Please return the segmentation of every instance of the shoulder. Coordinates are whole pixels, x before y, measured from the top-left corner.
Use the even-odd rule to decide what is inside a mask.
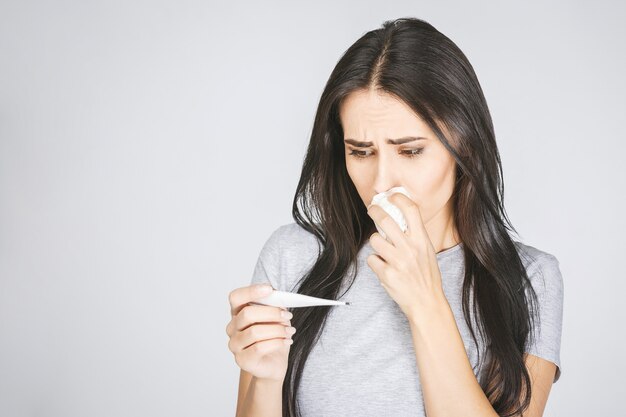
[[[273,250],[274,252],[279,253],[283,256],[288,255],[299,250],[309,250],[313,249],[317,250],[319,241],[316,236],[295,222],[291,222],[279,226],[273,230],[266,242],[264,246]]]
[[[529,267],[539,263],[554,262],[558,263],[557,258],[552,254],[548,252],[522,242],[513,240],[522,261],[526,267]]]
[[[514,242],[521,260],[528,273],[535,272],[547,268],[559,268],[559,262],[555,255],[543,250],[541,250],[533,246],[514,240]]]
[[[537,297],[538,305],[536,309],[538,322],[525,347],[525,351],[535,356],[554,363],[557,368],[553,381],[555,382],[560,378],[561,372],[560,349],[563,319],[564,293],[563,279],[561,273],[558,259],[552,254],[529,245],[514,241],[520,253],[520,257],[525,266],[530,283]],[[546,371],[552,375],[552,367],[546,367]]]
[[[315,235],[294,222],[281,225],[274,229],[265,243],[261,252],[262,261],[271,269],[276,278],[277,288],[286,291],[291,291],[300,279],[313,265],[317,259],[321,250],[321,245]]]
[[[534,289],[541,292],[548,291],[554,295],[562,297],[563,289],[563,280],[560,269],[560,263],[556,256],[548,252],[518,241],[514,241],[523,264]]]

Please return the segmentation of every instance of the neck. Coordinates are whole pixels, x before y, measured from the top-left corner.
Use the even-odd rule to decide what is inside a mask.
[[[447,204],[440,210],[433,215],[430,219],[426,221],[425,226],[426,230],[436,252],[437,253],[450,248],[458,244],[461,240],[458,234],[458,231],[455,226],[452,210],[452,200],[449,200]]]

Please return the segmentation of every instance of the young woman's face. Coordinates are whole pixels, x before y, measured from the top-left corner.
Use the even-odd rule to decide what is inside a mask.
[[[450,198],[454,189],[456,169],[455,160],[428,126],[403,102],[390,95],[373,90],[353,92],[345,98],[340,109],[340,118],[343,129],[347,171],[365,205],[369,205],[374,195],[397,186],[405,187],[414,202],[418,204],[424,223],[428,223],[431,219],[445,217],[449,219],[451,204]],[[400,144],[387,143],[388,139],[404,142]],[[402,138],[423,138],[405,142]]]

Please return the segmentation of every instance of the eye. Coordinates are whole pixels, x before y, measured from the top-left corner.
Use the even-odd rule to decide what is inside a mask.
[[[351,155],[357,158],[366,158],[366,151],[359,151],[354,149],[350,149],[350,151],[349,155]]]
[[[410,149],[404,150],[400,152],[400,153],[404,155],[408,158],[414,158],[421,154],[424,148],[420,147],[421,148]],[[358,159],[363,159],[368,157],[370,155],[365,151],[361,151],[354,149],[351,148],[350,151],[349,155],[350,155]]]
[[[413,158],[421,154],[424,148],[422,147],[419,148],[411,149],[401,152],[402,153],[406,155],[410,158]]]

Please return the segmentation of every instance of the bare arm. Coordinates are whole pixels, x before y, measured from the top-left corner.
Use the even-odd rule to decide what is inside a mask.
[[[240,371],[240,377],[239,382],[237,402],[236,409],[236,417],[239,417],[241,414],[241,410],[252,378],[252,374],[242,369]]]
[[[419,317],[409,317],[419,373],[423,391],[426,414],[432,417],[459,417],[463,416],[486,417],[499,417],[485,395],[474,374],[470,363],[452,311],[442,294],[441,303],[428,315]]]
[[[236,417],[282,417],[282,381],[263,379],[259,379],[242,370],[242,374],[247,374],[250,380],[247,388],[242,396],[241,388],[245,385],[244,380],[240,380],[240,390],[239,397],[241,404],[238,400]]]
[[[441,302],[442,309],[423,320],[414,319],[410,320],[420,377],[422,384],[426,409],[428,416],[475,416],[486,417],[497,416],[474,375],[453,314],[447,303]],[[543,413],[553,381],[556,369],[556,364],[530,354],[525,354],[525,361],[531,380],[532,395],[529,407],[523,415],[525,417],[541,417]],[[456,401],[449,401],[452,397]]]

